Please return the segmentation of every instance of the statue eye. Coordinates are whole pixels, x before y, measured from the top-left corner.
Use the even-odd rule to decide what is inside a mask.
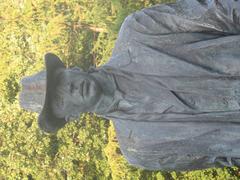
[[[74,72],[78,72],[82,71],[82,69],[78,67],[74,67],[70,70],[76,71]]]
[[[62,110],[64,107],[64,99],[62,97],[58,96],[57,105],[58,108]]]
[[[74,84],[72,82],[69,84],[69,88],[71,95],[73,93],[74,89]]]
[[[64,106],[64,99],[62,98],[61,97],[60,104],[63,108]]]

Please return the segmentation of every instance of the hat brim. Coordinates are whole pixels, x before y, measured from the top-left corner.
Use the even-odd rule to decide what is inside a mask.
[[[46,91],[44,105],[40,114],[38,118],[38,124],[40,128],[44,131],[48,133],[55,133],[66,124],[65,118],[60,118],[56,117],[53,113],[52,106],[51,106],[53,95],[56,92],[55,89],[58,82],[56,77],[58,71],[66,69],[65,66],[58,56],[55,56],[57,55],[51,53],[47,53],[45,56],[46,76]]]

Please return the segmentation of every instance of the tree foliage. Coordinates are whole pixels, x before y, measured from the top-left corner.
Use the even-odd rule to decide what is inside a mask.
[[[14,0],[0,1],[0,66],[1,70],[0,75],[0,119],[1,123],[0,130],[0,179],[238,179],[240,175],[237,168],[210,169],[201,171],[179,172],[148,171],[131,167],[122,156],[113,126],[109,121],[100,118],[92,114],[84,114],[77,120],[69,124],[55,135],[48,135],[39,131],[37,124],[37,114],[27,112],[19,107],[18,98],[19,91],[21,90],[19,82],[23,76],[32,74],[44,68],[43,55],[47,52],[57,53],[64,61],[67,66],[79,66],[85,69],[91,66],[98,66],[108,61],[121,24],[125,17],[132,12],[158,3],[174,2],[170,0],[163,1],[159,0],[75,0],[71,1],[59,0],[38,0],[34,1]]]

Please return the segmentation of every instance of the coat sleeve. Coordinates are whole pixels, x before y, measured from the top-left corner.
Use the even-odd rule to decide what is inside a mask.
[[[240,158],[226,157],[211,157],[207,156],[197,157],[191,157],[189,154],[187,158],[186,156],[183,157],[172,154],[171,155],[163,157],[159,157],[158,159],[151,159],[150,157],[148,162],[148,158],[140,157],[142,158],[134,158],[132,155],[129,159],[125,154],[125,157],[131,165],[142,169],[151,170],[174,171],[183,171],[200,170],[210,168],[217,168],[230,167],[237,166],[235,167],[240,167]]]
[[[209,149],[212,147],[202,145],[203,149],[201,149],[201,145],[197,148],[199,151],[196,155],[194,152],[193,146],[186,141],[186,143],[180,142],[179,144],[176,140],[171,146],[167,147],[169,143],[162,144],[159,146],[147,147],[147,149],[139,148],[132,148],[126,149],[128,148],[123,147],[123,153],[128,160],[130,164],[144,169],[151,170],[179,171],[199,170],[204,169],[211,168],[234,167],[232,166],[240,167],[240,158],[231,156],[219,156],[217,151],[214,153],[212,152],[208,154],[207,152],[201,154],[201,151],[205,151],[205,149]],[[194,141],[201,141],[199,138],[199,140],[195,139]],[[174,151],[174,149],[178,149],[178,152]],[[190,151],[188,151],[188,146],[189,148]],[[227,147],[230,148],[232,147]]]
[[[164,36],[162,40],[157,39],[159,42],[159,47],[163,44],[167,49],[168,45],[177,44],[181,44],[196,41],[200,39],[205,40],[208,38],[213,38],[213,35],[232,35],[240,33],[240,1],[230,0],[180,0],[175,3],[167,4],[161,4],[132,13],[125,19],[120,29],[113,53],[114,54],[122,50],[126,50],[133,41],[139,41],[143,38],[142,42],[147,41],[145,35],[150,36]],[[190,35],[192,33],[204,33],[204,36],[198,36]],[[190,36],[185,37],[184,33],[188,33]],[[182,34],[182,39],[177,36],[178,34]],[[168,36],[173,34],[176,36]]]
[[[128,16],[124,21],[122,25],[112,53],[112,57],[106,65],[124,69],[131,72],[157,75],[168,76],[188,76],[236,75],[240,74],[239,50],[240,28],[239,18],[240,6],[240,1],[230,0],[181,0],[176,3],[166,4],[161,4],[135,12]]]
[[[120,148],[123,155],[130,165],[143,169],[150,170],[181,171],[196,170],[211,168],[240,166],[240,159],[238,155],[238,145],[230,140],[232,139],[231,133],[219,129],[214,126],[214,128],[207,126],[203,128],[192,126],[184,126],[168,124],[169,125],[159,124],[155,124],[153,127],[151,124],[141,123],[137,123],[122,121],[116,118],[113,122]],[[191,128],[191,131],[187,131],[185,127]],[[182,130],[189,132],[184,135]],[[236,132],[232,128],[233,134]],[[236,136],[235,140],[239,138]]]

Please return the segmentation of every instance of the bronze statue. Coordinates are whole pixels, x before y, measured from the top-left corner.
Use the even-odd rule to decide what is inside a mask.
[[[46,132],[53,133],[63,127],[70,119],[84,112],[94,112],[100,116],[113,121],[122,153],[131,165],[151,170],[190,170],[228,166],[240,166],[240,17],[240,1],[234,0],[180,0],[175,3],[158,5],[135,12],[127,17],[121,27],[111,58],[107,64],[97,68],[92,68],[85,72],[77,68],[67,69],[56,55],[49,53],[45,55],[46,72],[41,72],[34,76],[25,78],[22,82],[24,87],[21,98],[23,102],[34,100],[39,102],[40,106],[32,107],[22,102],[23,107],[40,111],[39,120],[39,127]],[[27,96],[32,86],[28,83],[45,76],[47,81],[45,93],[34,93],[32,97]]]

